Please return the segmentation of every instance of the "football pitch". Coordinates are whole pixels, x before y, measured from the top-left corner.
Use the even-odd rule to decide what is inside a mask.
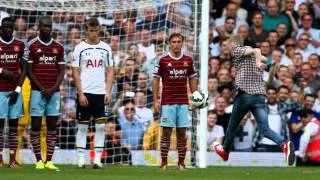
[[[59,166],[61,171],[41,170],[35,170],[34,166],[26,165],[18,169],[0,168],[0,179],[3,180],[105,180],[103,179],[112,180],[187,180],[199,180],[203,179],[218,180],[233,180],[231,179],[240,180],[258,180],[262,179],[275,180],[282,180],[286,179],[293,180],[313,180],[320,179],[320,167],[296,167],[290,168],[244,167],[211,167],[204,169],[194,168],[190,168],[184,171],[178,171],[176,167],[171,167],[166,171],[162,171],[157,167],[133,166],[108,166],[102,170],[84,169],[78,169],[74,166]]]

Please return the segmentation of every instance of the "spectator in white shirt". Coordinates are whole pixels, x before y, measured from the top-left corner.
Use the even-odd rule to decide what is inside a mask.
[[[146,54],[147,60],[154,59],[156,56],[155,49],[155,45],[151,42],[152,38],[152,35],[150,30],[148,29],[142,29],[141,34],[141,43],[138,44],[138,48],[139,52],[142,52]]]
[[[315,49],[311,46],[309,46],[310,44],[310,35],[306,33],[301,33],[303,34],[300,34],[298,41],[298,45],[297,52],[301,53],[303,57],[303,60],[306,61],[307,61],[309,56],[313,53],[316,53]]]
[[[242,152],[252,152],[253,150],[252,146],[253,140],[254,134],[255,136],[256,125],[257,125],[252,114],[251,113],[247,113],[240,123],[238,130],[238,131],[234,140],[234,147],[235,151]]]
[[[213,143],[215,142],[222,143],[223,141],[224,135],[224,131],[222,126],[218,125],[216,125],[217,119],[217,112],[214,110],[210,110],[212,111],[208,111],[208,117],[207,134],[207,150],[212,151],[213,149]],[[198,129],[198,133],[200,130],[201,129]]]
[[[237,16],[237,9],[238,9],[236,4],[231,2],[232,3],[229,3],[226,7],[226,15],[222,17],[217,19],[216,21],[216,25],[218,26],[222,26],[224,24],[227,17],[231,17],[235,18],[236,22],[236,26],[233,32],[236,33],[238,30],[239,26],[243,24],[248,25],[246,21]]]
[[[237,17],[242,18],[240,19],[246,20],[248,15],[248,14],[247,10],[240,7],[240,6],[242,2],[242,0],[231,0],[230,2],[235,4],[237,7]],[[227,12],[225,7],[222,14],[222,16],[226,16]]]
[[[302,26],[303,27],[298,30],[297,38],[300,38],[300,35],[303,33],[305,33],[309,35],[310,37],[310,42],[309,46],[313,46],[311,47],[314,48],[320,47],[320,30],[312,27],[313,20],[313,16],[310,14],[306,14],[301,17]],[[312,48],[310,47],[309,47],[307,48]]]

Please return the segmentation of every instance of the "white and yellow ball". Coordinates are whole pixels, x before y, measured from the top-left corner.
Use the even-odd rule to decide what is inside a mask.
[[[200,90],[195,90],[197,91],[194,91],[190,99],[191,105],[192,107],[197,108],[203,108],[207,106],[207,103],[208,95],[204,93]]]

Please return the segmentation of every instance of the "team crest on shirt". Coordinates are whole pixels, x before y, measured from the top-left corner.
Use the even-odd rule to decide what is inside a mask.
[[[170,63],[168,63],[168,67],[171,67],[173,65]]]
[[[53,48],[52,51],[52,53],[58,53],[58,52],[57,48]]]
[[[20,48],[18,46],[14,46],[14,51],[20,51]]]
[[[166,122],[170,119],[167,118],[162,118],[162,122]]]
[[[188,66],[188,64],[185,60],[183,63],[183,66]]]
[[[39,49],[35,52],[40,53],[42,52],[41,49]]]

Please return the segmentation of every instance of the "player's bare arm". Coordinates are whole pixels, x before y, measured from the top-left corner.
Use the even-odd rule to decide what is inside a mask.
[[[114,67],[108,67],[107,66],[105,75],[106,77],[106,91],[105,100],[105,104],[109,104],[111,103],[112,93],[112,86],[114,79]]]
[[[7,82],[11,82],[15,80],[14,74],[10,71],[4,68],[0,68],[0,77],[1,77],[7,81]]]
[[[27,67],[27,74],[30,80],[31,81],[39,88],[41,92],[44,92],[45,88],[44,87],[40,82],[37,77],[33,74],[32,69],[32,63],[29,63]]]
[[[22,85],[25,79],[27,72],[27,63],[25,61],[21,60],[20,63],[21,72],[20,75],[18,82],[18,84],[16,90],[9,94],[9,105],[11,105],[15,104],[18,98],[19,94],[18,92],[22,91],[21,90]]]
[[[159,92],[159,90],[160,78],[156,78],[156,76],[153,80],[153,84],[152,89],[153,95],[154,111],[156,112],[160,112],[160,104],[158,100]]]
[[[18,82],[18,86],[22,87],[21,86],[23,85],[25,78],[27,75],[27,71],[28,63],[25,61],[21,60],[20,63],[21,71],[20,76]]]
[[[72,74],[75,84],[79,97],[79,101],[80,105],[85,107],[88,106],[88,101],[82,90],[80,76],[80,68],[78,67],[72,67]]]
[[[189,79],[189,84],[191,93],[192,93],[197,90],[198,84],[197,78],[195,77]]]
[[[59,64],[58,69],[59,67],[59,72],[58,77],[53,87],[45,89],[45,90],[44,94],[46,98],[50,98],[55,91],[57,89],[58,89],[63,80],[65,71],[65,64]]]

